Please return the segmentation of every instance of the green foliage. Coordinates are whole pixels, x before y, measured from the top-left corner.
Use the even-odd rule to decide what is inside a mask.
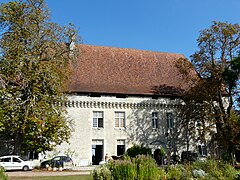
[[[137,156],[137,158],[125,158],[125,160],[121,160],[111,161],[106,165],[108,166],[101,166],[95,171],[94,172],[94,179],[108,179],[109,177],[105,175],[109,173],[104,173],[101,171],[108,172],[104,167],[108,167],[111,173],[111,179],[123,179],[128,180],[140,179],[138,180],[145,179],[159,179],[160,176],[159,171],[154,161],[151,157],[147,156],[139,155],[141,156]]]
[[[5,170],[0,167],[0,179],[3,180],[7,180],[8,178],[4,171]]]
[[[0,98],[1,96],[0,107],[3,118],[0,118],[0,133],[6,140],[10,139],[14,140],[14,153],[18,154],[22,151],[27,150],[41,151],[52,150],[54,146],[58,145],[69,139],[71,130],[71,121],[66,119],[64,107],[59,104],[66,100],[65,94],[67,83],[71,70],[70,62],[74,59],[74,53],[69,45],[76,35],[76,31],[73,25],[62,27],[49,21],[48,9],[43,0],[22,0],[6,3],[2,3],[0,7],[0,60],[1,72],[0,77],[1,81],[0,88]]]
[[[178,165],[178,169],[179,167],[182,171],[182,179],[191,179],[192,177],[192,169],[191,164],[185,163],[187,164],[182,165]]]
[[[159,153],[160,157],[163,158],[165,154],[165,152],[164,148],[161,147]]]
[[[154,180],[164,176],[164,172],[160,171],[162,172],[160,173],[159,169],[156,165],[155,161],[154,160],[151,156],[139,155],[135,158],[127,158],[126,160],[122,160],[112,161],[108,164],[108,166],[111,172],[112,178],[113,179],[123,179],[128,180],[126,179],[132,180],[136,179],[141,180],[147,179]]]
[[[138,146],[139,145],[135,145],[133,146],[127,150],[126,154],[131,157],[136,157],[138,155],[151,155],[152,153],[150,148]]]
[[[229,179],[229,180],[237,178],[236,177],[236,171],[232,165],[228,164],[223,164],[221,168],[223,172],[223,177],[224,175],[225,179]]]
[[[234,58],[231,62],[230,60],[230,65],[224,69],[223,73],[223,77],[225,81],[231,88],[232,89],[237,86],[237,82],[239,78],[238,79],[240,72],[240,57],[238,57]]]
[[[150,179],[152,180],[159,179],[159,168],[157,166],[155,160],[150,156],[140,155],[136,158],[133,160],[134,164],[136,164],[137,168],[137,172],[138,178],[139,180]]]
[[[106,180],[110,179],[139,180],[147,180],[145,179],[153,180],[157,179],[166,180],[180,180],[197,179],[206,180],[210,179],[215,180],[215,179],[226,180],[232,180],[237,179],[236,174],[237,176],[237,171],[230,165],[225,163],[214,160],[200,161],[193,162],[192,164],[175,165],[173,166],[171,165],[164,168],[162,167],[158,167],[153,159],[149,156],[140,155],[135,158],[131,158],[129,157],[124,160],[111,161],[107,164],[98,167],[94,170],[93,175],[94,179],[106,179]],[[194,169],[203,172],[201,176],[193,177]]]
[[[180,168],[176,167],[169,167],[167,170],[167,179],[172,180],[179,180],[183,178],[181,178],[182,176],[182,170]]]
[[[110,168],[112,179],[129,179],[136,179],[137,177],[137,168],[135,163],[132,163],[131,159],[129,157],[128,159],[121,161],[123,160],[111,161],[108,165],[109,170]]]
[[[234,168],[234,167],[227,163],[222,162],[209,159],[211,160],[204,161],[206,162],[201,161],[197,161],[192,164],[192,169],[200,169],[204,170],[207,174],[206,178],[213,179],[221,179],[225,180],[230,179],[235,179],[237,171]]]
[[[95,168],[92,174],[94,180],[110,180],[111,178],[111,173],[107,166],[105,165],[101,165],[103,166],[99,166]]]
[[[165,170],[166,169],[160,168],[159,171],[159,179],[162,180],[167,180],[167,174]]]
[[[240,28],[239,24],[233,24],[225,22],[218,22],[214,21],[212,26],[201,31],[197,40],[198,50],[191,57],[191,61],[199,76],[198,78],[191,76],[190,66],[184,67],[184,61],[180,61],[176,64],[184,75],[189,74],[185,77],[194,77],[185,80],[193,86],[185,95],[184,100],[186,105],[181,112],[183,128],[187,137],[186,138],[187,141],[201,141],[201,143],[205,143],[209,140],[206,135],[207,134],[215,139],[211,139],[218,142],[218,145],[221,150],[228,151],[231,157],[233,164],[233,154],[236,148],[238,148],[240,144],[239,138],[240,126],[236,124],[234,118],[231,117],[235,107],[234,101],[239,98],[239,77],[240,73],[239,66],[240,68],[239,50],[240,46],[239,42],[240,34]],[[197,120],[201,120],[201,128],[197,128],[194,126]],[[217,129],[217,134],[212,130]],[[198,133],[198,136],[193,136]]]
[[[172,180],[177,180],[184,179],[182,180],[189,179],[193,178],[192,171],[192,169],[190,165],[188,164],[181,165],[180,163],[180,165],[172,166],[171,165],[166,168],[166,171],[167,179]]]

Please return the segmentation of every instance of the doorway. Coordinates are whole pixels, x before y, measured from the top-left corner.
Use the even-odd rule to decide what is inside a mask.
[[[124,154],[125,152],[125,140],[117,140],[117,156],[120,156]]]
[[[99,162],[103,160],[103,140],[93,140],[92,147],[92,165],[99,165]]]

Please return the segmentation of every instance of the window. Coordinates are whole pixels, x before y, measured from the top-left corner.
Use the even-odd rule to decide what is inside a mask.
[[[13,162],[17,162],[20,163],[22,161],[20,159],[13,157]]]
[[[103,128],[103,112],[101,111],[94,111],[93,114],[93,127]]]
[[[158,113],[157,112],[153,112],[152,115],[152,128],[159,128],[158,125]]]
[[[11,157],[7,157],[9,158],[2,158],[0,162],[11,162]]]
[[[125,127],[125,112],[115,112],[115,127]]]
[[[199,154],[204,157],[205,156],[207,156],[207,147],[204,145],[198,145]]]
[[[58,157],[55,157],[51,160],[56,161],[60,161],[60,156],[56,156]]]
[[[196,120],[196,122],[195,126],[199,128],[203,125],[202,124],[200,120]]]
[[[170,111],[170,113],[167,113],[167,127],[168,129],[172,129],[173,127],[173,115]]]

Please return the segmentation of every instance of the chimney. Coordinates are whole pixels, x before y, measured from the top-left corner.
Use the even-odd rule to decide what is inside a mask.
[[[69,54],[71,57],[74,53],[73,54],[75,47],[76,37],[75,33],[73,34],[69,37],[69,52],[70,50]]]

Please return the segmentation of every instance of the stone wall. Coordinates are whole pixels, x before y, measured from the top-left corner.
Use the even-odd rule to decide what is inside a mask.
[[[74,152],[72,156],[76,165],[88,165],[92,163],[92,145],[98,143],[103,146],[103,153],[102,158],[107,153],[110,155],[117,155],[117,145],[120,141],[125,143],[125,151],[134,144],[144,145],[154,149],[162,147],[166,149],[167,152],[169,150],[173,153],[178,153],[184,149],[186,149],[184,137],[182,135],[182,131],[179,126],[178,108],[182,105],[182,101],[179,99],[175,99],[165,98],[157,99],[137,97],[118,98],[114,96],[110,96],[92,97],[80,95],[73,95],[69,97],[69,101],[66,103],[68,115],[74,122],[74,130],[71,135],[70,144],[64,143],[56,148],[59,152],[59,154],[66,154],[66,151]],[[104,128],[93,128],[93,111],[102,111],[104,115]],[[125,112],[125,127],[117,128],[115,126],[115,112]],[[159,126],[158,128],[152,128],[152,112],[158,112]],[[166,113],[173,113],[174,127],[170,129],[167,128],[167,120]],[[195,148],[194,144],[191,148]]]

